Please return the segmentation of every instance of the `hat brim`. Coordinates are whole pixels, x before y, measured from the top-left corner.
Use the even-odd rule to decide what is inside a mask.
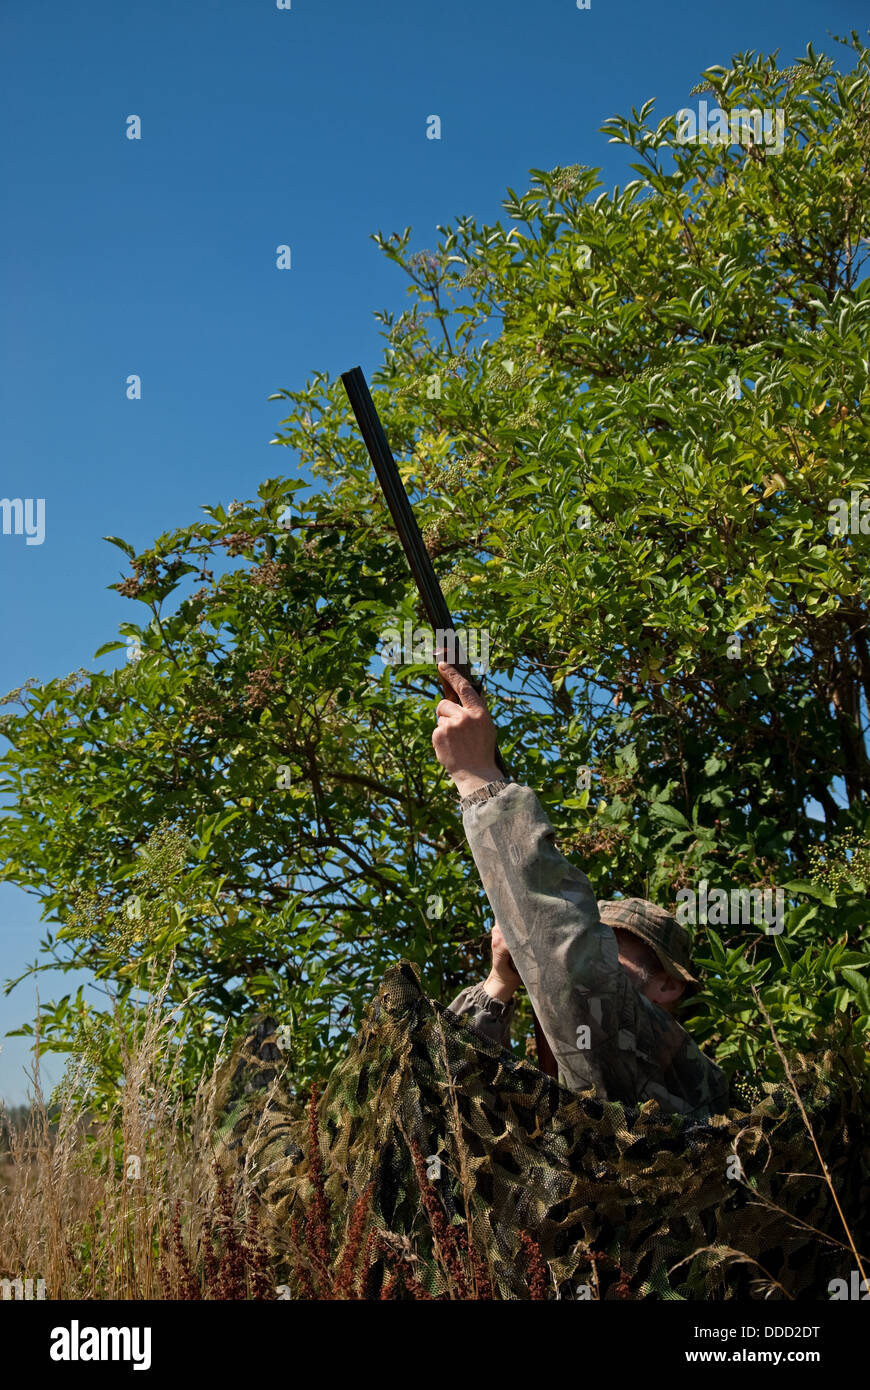
[[[633,935],[650,949],[659,961],[666,973],[679,980],[686,986],[683,997],[687,998],[703,989],[702,983],[682,966],[678,963],[653,940],[637,929],[620,921],[621,922],[607,923],[613,929],[625,931]]]

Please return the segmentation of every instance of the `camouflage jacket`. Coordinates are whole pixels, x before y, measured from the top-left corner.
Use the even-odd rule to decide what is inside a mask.
[[[554,830],[532,790],[512,783],[491,794],[474,793],[461,802],[466,835],[493,912],[557,1062],[560,1084],[574,1091],[593,1089],[598,1097],[635,1105],[654,1099],[665,1110],[701,1123],[728,1107],[728,1084],[723,1072],[703,1054],[676,1019],[640,993],[619,963],[616,939],[610,927],[602,923],[589,879],[557,852]],[[492,999],[480,985],[464,990],[449,1007],[491,1040],[507,1047],[513,1007]]]

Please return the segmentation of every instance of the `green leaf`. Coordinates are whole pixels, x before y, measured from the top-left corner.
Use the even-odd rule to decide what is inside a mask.
[[[655,803],[650,806],[650,815],[655,819],[664,821],[669,824],[676,826],[682,829],[691,830],[692,826],[682,813],[672,806],[661,803]]]
[[[782,939],[781,935],[775,935],[773,938],[776,949],[781,959],[787,970],[791,973],[793,968],[793,961]]]
[[[135,558],[136,551],[129,543],[118,537],[110,535],[106,535],[103,539],[123,550],[128,557],[132,559]]]
[[[818,884],[808,880],[794,880],[783,884],[783,890],[788,893],[810,896],[830,906],[837,906],[837,897],[831,891]]]

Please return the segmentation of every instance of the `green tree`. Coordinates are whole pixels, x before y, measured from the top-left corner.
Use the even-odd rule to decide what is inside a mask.
[[[770,935],[756,925],[697,926],[697,952],[711,973],[687,1023],[729,1069],[776,1077],[781,1067],[752,988],[789,1048],[867,1028],[868,758],[867,530],[869,293],[867,276],[870,55],[853,34],[849,72],[811,51],[792,69],[751,53],[705,72],[699,88],[723,108],[782,112],[784,141],[679,144],[676,112],[651,125],[652,101],[603,130],[632,151],[636,179],[608,194],[592,167],[533,170],[528,193],[507,192],[505,224],[443,226],[436,251],[410,252],[411,231],[374,240],[409,277],[410,307],[378,315],[387,345],[374,396],[457,619],[490,635],[490,694],[513,775],[536,788],[599,897],[642,894],[672,906],[679,890],[700,885],[784,890],[784,932]],[[275,395],[290,406],[276,443],[292,447],[320,482],[312,496],[299,477],[267,479],[254,499],[162,536],[142,554],[116,538],[133,572],[116,586],[144,615],[120,630],[142,653],[118,671],[85,673],[17,692],[23,712],[4,716],[3,788],[12,798],[0,832],[3,876],[36,892],[62,931],[45,939],[46,961],[90,966],[115,985],[122,1006],[174,955],[167,1005],[186,1010],[193,1059],[213,1048],[216,1025],[262,1006],[280,1018],[301,1083],[332,1061],[386,964],[402,956],[419,965],[427,991],[445,1000],[485,968],[484,904],[447,783],[431,756],[434,685],[422,664],[384,665],[376,658],[384,629],[422,615],[339,381],[318,372],[304,389]],[[45,1009],[47,1045],[68,1048],[87,1011],[80,999]],[[837,529],[839,498],[859,527]]]

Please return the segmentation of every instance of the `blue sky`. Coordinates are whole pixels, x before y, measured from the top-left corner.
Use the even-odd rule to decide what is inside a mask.
[[[702,69],[744,50],[779,51],[783,67],[802,56],[808,44],[840,54],[828,35],[866,26],[866,0],[771,0],[759,7],[596,0],[582,12],[573,0],[443,0],[439,5],[396,0],[294,0],[286,11],[270,0],[158,0],[130,5],[93,0],[82,6],[7,0],[0,17],[5,138],[0,163],[5,206],[0,235],[5,320],[2,334],[0,496],[45,498],[45,541],[29,546],[22,535],[0,535],[0,590],[3,594],[0,695],[33,677],[43,680],[94,665],[93,652],[130,618],[129,604],[105,587],[119,578],[120,553],[100,538],[115,533],[143,548],[159,533],[198,519],[200,505],[251,496],[263,478],[292,468],[291,454],[268,447],[283,412],[270,393],[300,386],[314,370],[376,369],[382,346],[372,311],[406,304],[404,276],[377,251],[369,234],[413,227],[412,250],[435,247],[438,227],[464,214],[495,221],[507,186],[524,191],[530,168],[576,163],[602,165],[607,185],[627,180],[626,153],[597,132],[604,119],[655,97],[658,118],[685,105]],[[0,981],[20,973],[43,933],[37,900],[0,884]],[[27,1041],[4,1038],[0,1062],[0,1097],[24,1099]],[[0,1034],[33,1017],[33,983],[0,1000]],[[45,975],[43,998],[68,990],[72,979]],[[292,270],[276,269],[276,247],[291,246]],[[141,376],[142,400],[126,399],[126,379]],[[427,116],[441,116],[441,140],[426,139]],[[129,115],[141,117],[142,139],[125,138]],[[48,1059],[47,1078],[57,1080],[61,1065]]]

